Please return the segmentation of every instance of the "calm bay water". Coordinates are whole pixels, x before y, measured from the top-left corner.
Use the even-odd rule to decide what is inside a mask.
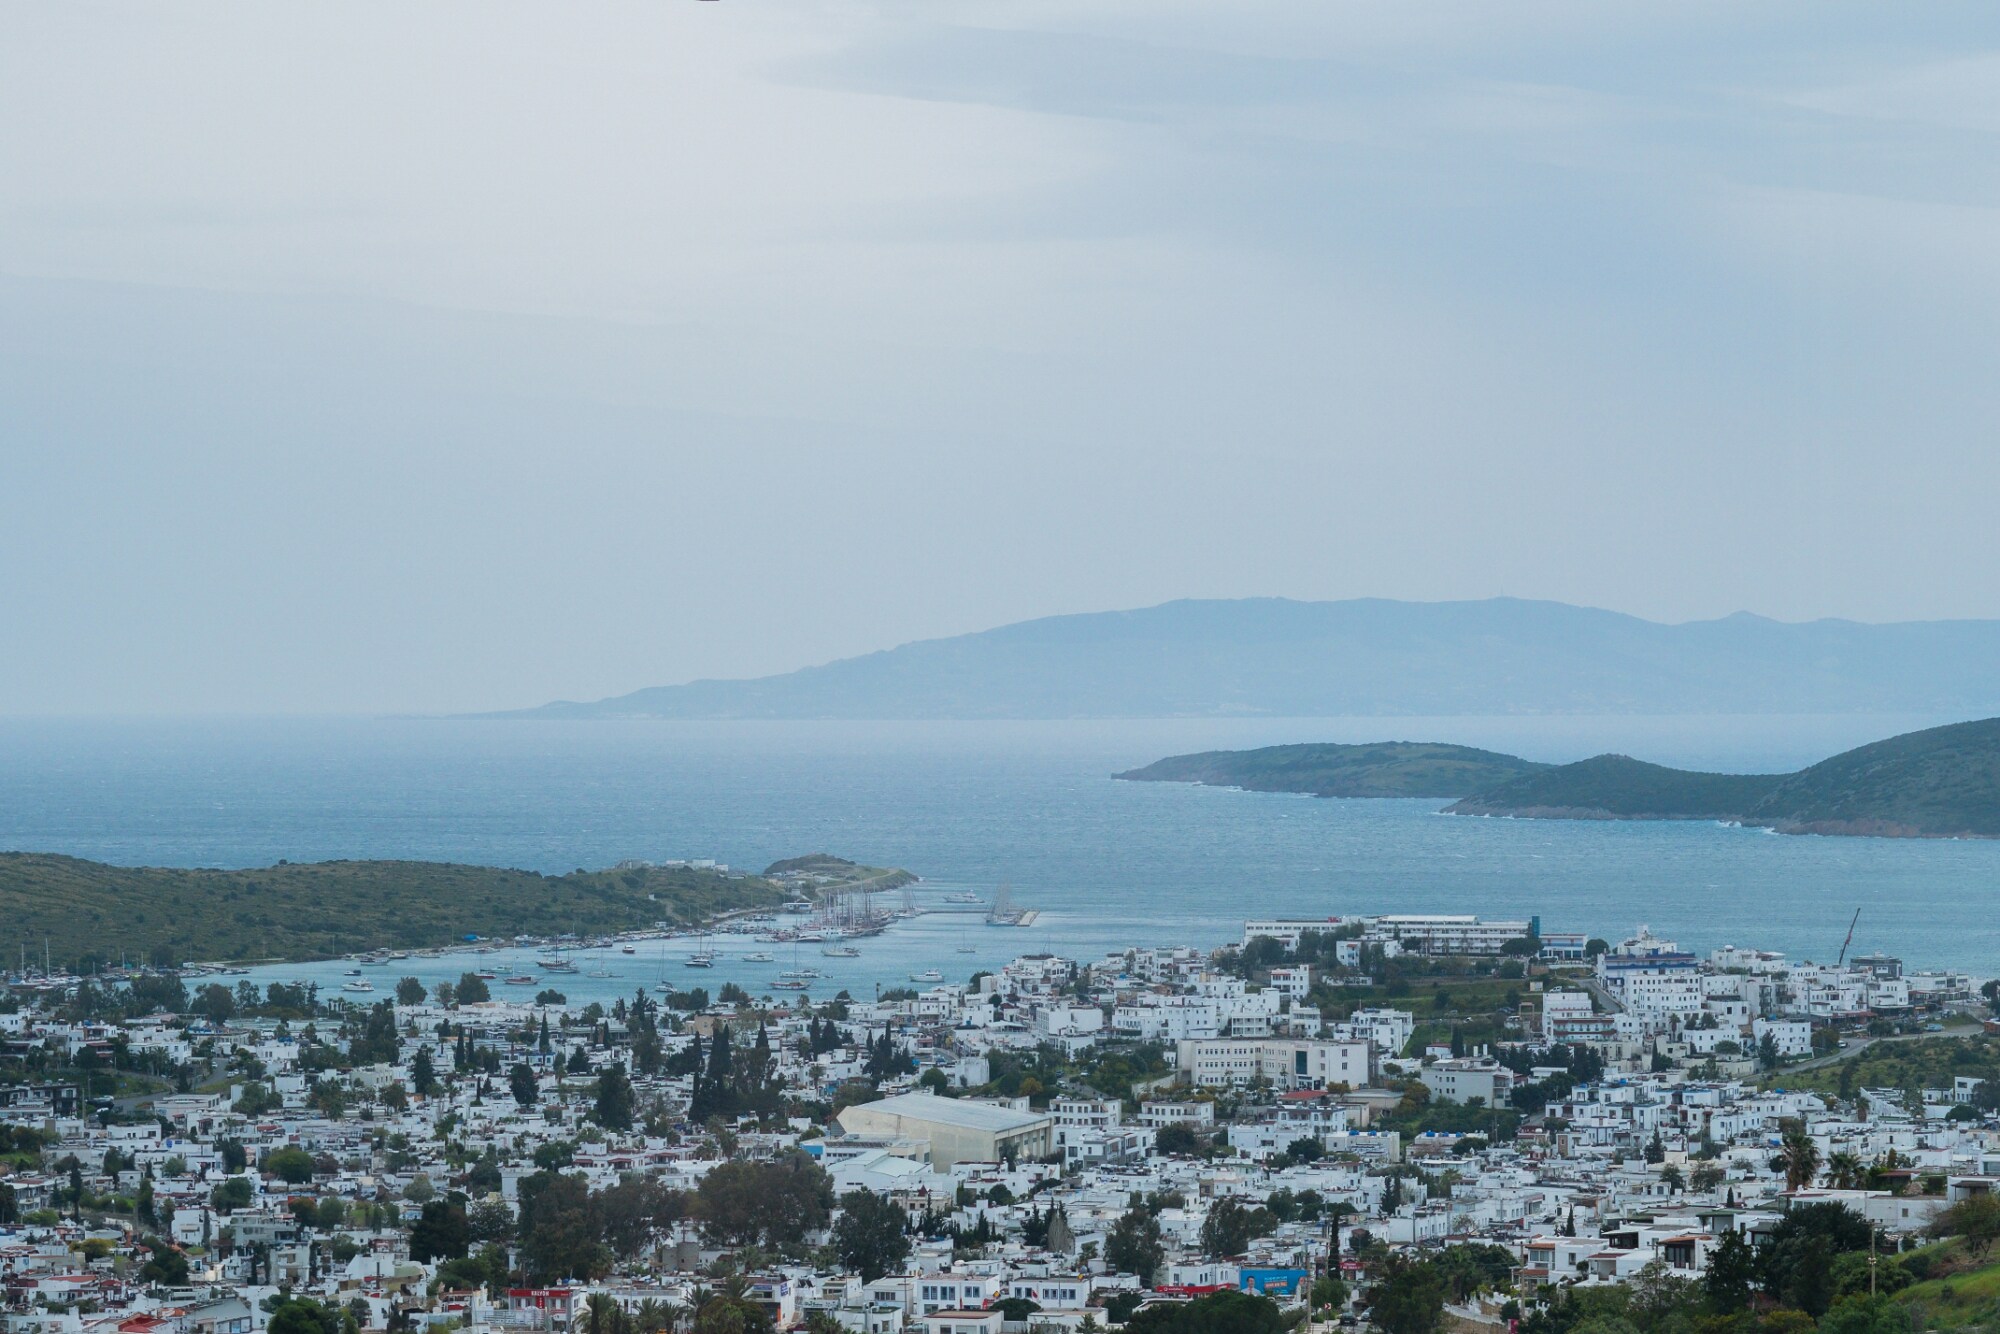
[[[1541,916],[1545,928],[1623,934],[1642,921],[1688,945],[1751,944],[1831,958],[1858,907],[1857,950],[1893,952],[1917,964],[1995,970],[2000,843],[1784,837],[1702,823],[1568,823],[1446,818],[1432,801],[1334,801],[1109,780],[1109,774],[1174,752],[1303,740],[1448,739],[1560,762],[1611,749],[1666,763],[1733,771],[1778,771],[1945,717],[1579,718],[1575,717],[1002,723],[507,723],[404,720],[0,722],[0,847],[62,852],[126,864],[239,866],[336,857],[411,857],[494,863],[555,872],[636,858],[713,857],[753,871],[778,858],[816,850],[913,869],[931,882],[919,895],[1001,886],[1042,915],[1032,929],[987,928],[975,918],[925,917],[864,945],[862,960],[817,958],[817,947],[769,946],[774,963],[688,971],[658,953],[580,962],[621,974],[613,979],[562,978],[570,997],[628,993],[635,984],[741,981],[763,991],[780,968],[814,965],[831,975],[813,991],[896,983],[929,966],[954,979],[1032,948],[1088,956],[1131,943],[1210,945],[1236,937],[1243,917],[1399,910]],[[461,959],[403,967],[431,979],[457,975]],[[494,956],[503,973],[526,961]],[[310,972],[337,985],[340,968]]]

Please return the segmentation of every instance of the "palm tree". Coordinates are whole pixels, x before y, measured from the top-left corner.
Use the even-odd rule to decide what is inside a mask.
[[[1817,1177],[1821,1161],[1820,1151],[1800,1121],[1788,1118],[1783,1124],[1782,1146],[1778,1158],[1789,1190],[1795,1191],[1809,1187]]]
[[[583,1325],[588,1334],[621,1334],[621,1328],[624,1322],[624,1314],[613,1298],[606,1294],[599,1293],[588,1297]]]
[[[1859,1156],[1851,1152],[1840,1152],[1831,1155],[1827,1161],[1827,1182],[1836,1189],[1862,1189],[1865,1185],[1868,1170]]]
[[[678,1320],[679,1308],[651,1297],[640,1302],[633,1315],[632,1324],[638,1334],[671,1334]]]

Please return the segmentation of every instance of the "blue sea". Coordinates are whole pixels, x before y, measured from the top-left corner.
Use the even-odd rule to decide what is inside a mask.
[[[1040,913],[1033,928],[987,927],[977,916],[920,916],[843,961],[731,940],[711,973],[681,967],[688,945],[578,961],[615,978],[564,977],[570,996],[614,995],[660,981],[767,987],[779,969],[813,965],[830,975],[817,992],[897,984],[930,967],[954,979],[1033,949],[1089,957],[1133,943],[1212,945],[1237,938],[1244,917],[1425,910],[1540,917],[1545,930],[1575,929],[1615,938],[1642,923],[1695,949],[1735,942],[1830,959],[1859,908],[1854,950],[1894,953],[1912,964],[1995,971],[2000,843],[1783,836],[1707,823],[1573,823],[1449,817],[1430,801],[1343,801],[1111,780],[1110,774],[1175,752],[1309,740],[1445,739],[1560,762],[1612,750],[1675,765],[1734,771],[1787,771],[1851,746],[1949,717],[1565,717],[909,723],[481,722],[396,720],[0,721],[0,848],[61,852],[125,864],[232,867],[338,857],[447,859],[559,872],[631,859],[714,858],[745,870],[813,850],[914,870],[926,879],[915,900],[939,905],[948,890],[998,890]],[[456,976],[466,961],[448,958],[402,967],[429,980]],[[273,970],[337,985],[342,966]],[[760,947],[778,956],[766,966],[734,957]],[[487,966],[509,972],[528,959],[494,955]]]

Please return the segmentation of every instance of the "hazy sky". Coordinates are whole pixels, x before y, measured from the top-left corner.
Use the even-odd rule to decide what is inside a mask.
[[[1733,612],[1892,619],[2000,613],[2000,7],[1968,5],[1095,0],[877,3],[93,3],[0,3],[0,713],[494,708],[772,670],[1032,616],[1201,596],[1553,597],[1678,620]]]

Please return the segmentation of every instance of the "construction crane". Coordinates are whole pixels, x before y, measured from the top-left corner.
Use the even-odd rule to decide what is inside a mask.
[[[1836,965],[1837,969],[1844,964],[1845,955],[1852,942],[1854,932],[1861,910],[1857,908],[1842,945]]]

